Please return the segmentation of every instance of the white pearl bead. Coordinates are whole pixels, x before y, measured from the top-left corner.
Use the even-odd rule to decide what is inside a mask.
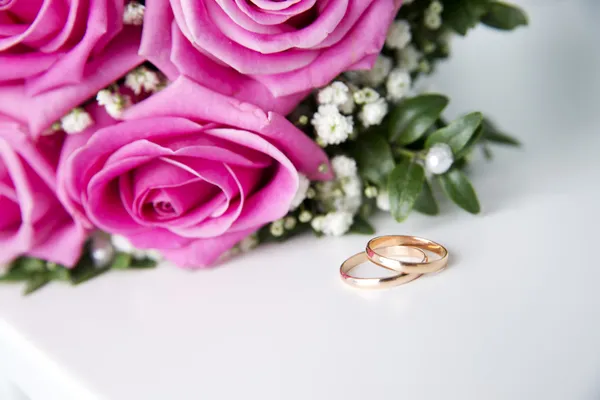
[[[427,170],[431,173],[436,174],[442,174],[448,171],[448,170],[452,165],[454,161],[452,150],[448,144],[442,143],[438,143],[431,147],[428,152],[425,161]]]
[[[113,246],[110,241],[110,238],[105,235],[97,234],[93,236],[91,244],[91,257],[94,263],[97,268],[103,268],[108,266],[113,259],[115,255],[115,250]]]

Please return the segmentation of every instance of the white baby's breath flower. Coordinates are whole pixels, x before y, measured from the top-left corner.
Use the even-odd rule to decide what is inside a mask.
[[[391,58],[381,55],[379,55],[373,68],[369,71],[363,72],[363,82],[371,86],[376,87],[383,83],[390,72],[393,66],[393,62]]]
[[[99,105],[101,106],[105,106],[113,102],[114,101],[113,94],[110,90],[106,89],[101,89],[97,94],[96,99]]]
[[[407,21],[403,20],[396,20],[391,26],[388,32],[386,39],[386,45],[391,48],[396,49],[401,49],[405,47],[412,40],[412,36],[411,32],[410,25]]]
[[[126,25],[138,25],[138,26],[143,24],[144,15],[145,11],[145,6],[135,1],[130,1],[125,7],[123,17],[123,23]]]
[[[157,73],[143,66],[134,70],[126,75],[125,82],[125,86],[129,88],[137,95],[141,94],[142,91],[148,92],[152,92],[157,91],[160,86],[160,79]]]
[[[312,220],[312,215],[310,211],[305,210],[301,212],[298,218],[301,223],[306,223]]]
[[[347,177],[355,177],[357,174],[357,168],[356,161],[349,157],[343,155],[339,155],[332,158],[331,163],[334,172],[337,178],[339,179]]]
[[[354,93],[354,100],[358,105],[362,104],[371,103],[377,101],[380,97],[379,93],[370,87],[366,87],[360,90],[359,90]]]
[[[443,4],[436,0],[435,0],[429,5],[428,9],[432,12],[439,14],[443,11]]]
[[[366,197],[369,198],[374,198],[378,195],[378,191],[377,187],[373,186],[369,186],[365,188],[364,192]]]
[[[257,247],[259,243],[259,240],[257,235],[255,234],[251,234],[238,243],[238,245],[239,249],[243,252],[247,252]]]
[[[321,215],[319,215],[312,219],[311,224],[312,229],[316,231],[317,232],[321,232],[323,228],[323,225],[325,217]]]
[[[409,72],[413,72],[419,69],[419,63],[422,57],[422,53],[414,46],[410,44],[403,49],[397,52],[397,59],[399,67]]]
[[[97,102],[100,106],[104,106],[108,114],[117,120],[121,115],[123,110],[131,105],[131,99],[129,96],[118,94],[120,93],[114,93],[107,89],[104,89],[99,91],[96,97]]]
[[[378,208],[383,211],[390,211],[390,205],[389,192],[381,190],[377,196],[376,203]]]
[[[321,230],[325,235],[330,236],[341,236],[347,232],[350,228],[353,222],[353,214],[348,212],[342,211],[335,211],[327,214],[323,219],[322,223]]]
[[[353,120],[351,116],[345,116],[341,114],[336,106],[332,104],[319,105],[318,112],[314,114],[311,123],[315,128],[319,142],[325,145],[332,145],[341,143],[347,140],[350,134],[353,132],[354,126]]]
[[[61,119],[61,126],[63,131],[68,134],[74,134],[82,132],[95,123],[90,114],[81,108],[75,108]]]
[[[376,101],[371,103],[365,104],[359,114],[359,118],[365,127],[368,127],[381,124],[381,123],[388,112],[388,105],[385,99],[381,98]]]
[[[307,192],[310,186],[310,180],[303,174],[299,173],[299,182],[298,189],[290,205],[290,212],[298,208],[306,198]]]
[[[355,109],[355,105],[354,101],[353,96],[349,95],[347,101],[343,104],[339,105],[339,108],[342,113],[346,115],[349,115],[353,113]]]
[[[337,106],[343,105],[351,96],[350,90],[347,85],[340,81],[335,81],[328,86],[320,90],[317,97],[319,104],[333,104]]]
[[[292,230],[296,227],[297,223],[297,221],[295,217],[293,216],[289,216],[284,219],[284,228],[287,230]]]
[[[386,88],[388,93],[388,98],[393,101],[399,101],[409,93],[411,88],[411,79],[410,74],[406,71],[402,69],[396,68],[389,74],[388,79],[386,84]]]
[[[283,220],[280,219],[273,222],[270,226],[270,232],[273,236],[278,237],[282,236],[284,232],[284,225]]]
[[[440,28],[442,23],[442,19],[440,13],[437,13],[431,10],[432,9],[427,9],[425,12],[424,19],[424,23],[427,28],[431,30],[436,30]]]

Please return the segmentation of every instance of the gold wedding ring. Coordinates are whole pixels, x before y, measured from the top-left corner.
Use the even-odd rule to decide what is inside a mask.
[[[402,273],[388,277],[372,278],[363,278],[350,275],[351,270],[359,265],[369,261],[366,252],[360,252],[349,258],[340,266],[340,274],[343,281],[351,286],[364,289],[370,289],[387,288],[404,284],[419,278],[422,274],[410,274]],[[423,262],[427,262],[428,258],[425,252],[415,247],[396,246],[394,253],[394,257],[407,257],[414,258]],[[406,263],[403,261],[395,260],[399,263]]]
[[[413,236],[394,235],[392,236],[384,236],[375,238],[369,241],[366,247],[366,255],[371,262],[388,269],[407,274],[420,274],[437,272],[445,268],[448,262],[448,250],[443,246],[430,240]],[[410,247],[429,251],[439,256],[439,258],[434,260],[426,260],[423,262],[411,262],[401,261],[382,254],[384,248],[394,247],[395,246]]]

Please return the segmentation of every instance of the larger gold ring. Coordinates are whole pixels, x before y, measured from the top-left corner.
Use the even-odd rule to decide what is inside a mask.
[[[421,274],[408,274],[402,273],[393,276],[377,278],[363,278],[350,275],[350,271],[359,265],[368,261],[367,253],[361,252],[349,258],[341,265],[340,270],[341,277],[344,282],[351,286],[364,289],[374,289],[387,288],[400,285],[414,280],[421,276]],[[424,262],[428,260],[427,255],[420,249],[408,247],[401,247],[400,249],[402,254],[395,254],[402,256],[416,258]]]
[[[448,252],[446,248],[439,244],[430,240],[418,237],[397,235],[399,236],[384,236],[375,238],[369,241],[366,247],[366,254],[369,260],[374,263],[385,268],[408,274],[420,274],[436,272],[446,267],[448,260]],[[400,261],[383,255],[379,250],[383,248],[393,247],[394,246],[407,246],[427,250],[439,256],[439,258],[431,261],[419,262],[412,262]]]

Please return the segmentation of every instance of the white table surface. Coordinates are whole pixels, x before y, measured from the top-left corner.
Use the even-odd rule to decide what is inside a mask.
[[[53,284],[31,297],[22,298],[18,287],[0,287],[0,371],[34,400],[296,399],[411,399],[600,399],[600,270],[594,250],[600,246],[600,52],[599,1],[522,1],[531,15],[531,27],[507,34],[481,28],[454,46],[454,59],[440,68],[435,86],[452,96],[451,115],[478,108],[495,117],[507,131],[520,135],[526,145],[522,150],[498,149],[493,163],[480,162],[471,174],[484,208],[481,216],[471,216],[444,202],[442,217],[413,216],[403,225],[379,217],[377,233],[422,235],[445,244],[451,251],[451,265],[446,271],[388,291],[363,292],[344,287],[338,276],[338,264],[365,245],[366,236],[321,239],[305,236],[280,245],[261,248],[218,269],[190,273],[166,266],[152,271],[110,274],[78,288]]]

